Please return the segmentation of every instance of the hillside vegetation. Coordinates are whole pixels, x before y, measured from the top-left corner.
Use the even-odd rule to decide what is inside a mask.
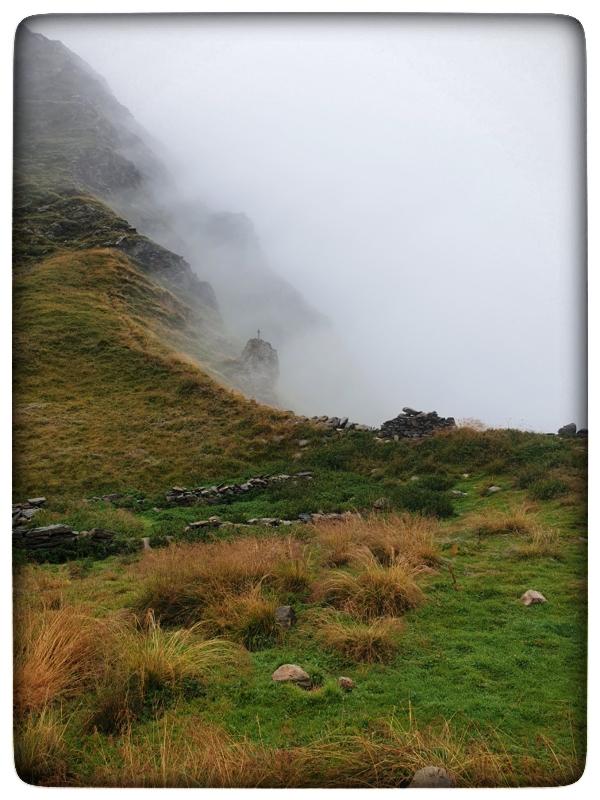
[[[194,208],[179,228],[156,200],[156,187],[172,188],[131,115],[113,98],[104,81],[64,46],[20,27],[17,51],[14,253],[14,451],[13,508],[15,764],[22,780],[45,786],[302,787],[406,787],[422,767],[440,767],[456,786],[545,786],[571,783],[582,774],[586,749],[586,438],[452,427],[415,439],[386,439],[371,430],[330,427],[248,399],[232,389],[240,343],[227,331],[214,290],[182,257],[137,231],[154,231],[162,243],[177,241],[176,229],[193,231],[190,248],[203,264],[202,242],[225,254],[211,264],[225,286],[238,267],[246,274],[229,309],[249,305],[275,325],[316,325],[318,316],[286,285],[266,271],[247,219]],[[278,683],[271,675],[286,664],[305,671],[300,683]],[[527,607],[520,599],[530,589],[547,599]]]
[[[259,405],[220,386],[175,347],[201,354],[206,345],[200,335],[210,336],[211,310],[206,308],[203,320],[192,320],[192,310],[173,294],[144,275],[126,256],[105,248],[60,253],[19,272],[15,280],[15,420],[14,497],[39,494],[83,496],[87,493],[131,488],[157,491],[176,481],[203,481],[224,474],[237,474],[281,452],[281,442],[274,446],[274,437],[289,435],[288,415]]]

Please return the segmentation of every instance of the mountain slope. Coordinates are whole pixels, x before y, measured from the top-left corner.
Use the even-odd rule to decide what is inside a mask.
[[[129,488],[160,491],[177,482],[202,483],[220,475],[239,475],[289,455],[288,443],[293,432],[290,416],[261,406],[222,387],[183,356],[177,356],[177,344],[187,347],[185,319],[190,310],[175,295],[146,277],[128,257],[109,249],[91,249],[57,254],[23,270],[15,280],[15,370],[14,403],[15,498],[44,493],[75,496]]]
[[[198,198],[192,202],[183,199],[154,150],[159,149],[126,109],[115,99],[103,78],[60,42],[52,41],[22,25],[17,36],[15,67],[16,80],[15,155],[18,194],[27,194],[40,184],[60,191],[95,196],[151,239],[184,256],[198,276],[215,284],[228,326],[243,342],[260,326],[276,345],[326,321],[297,291],[271,269],[248,220],[242,214],[214,213]]]

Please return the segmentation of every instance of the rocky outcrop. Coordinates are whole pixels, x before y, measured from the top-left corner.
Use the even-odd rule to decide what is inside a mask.
[[[454,428],[456,424],[453,417],[443,418],[435,411],[428,412],[418,411],[408,407],[404,407],[400,415],[383,423],[380,430],[381,437],[389,439],[404,438],[419,438],[430,435],[439,430]]]
[[[247,396],[261,402],[271,405],[278,405],[276,385],[279,374],[279,363],[277,350],[267,341],[258,336],[248,340],[241,355],[238,359],[231,359],[223,365],[222,370],[227,379],[243,392]]]
[[[70,526],[62,524],[54,524],[45,526],[30,528],[19,526],[13,527],[13,543],[15,547],[31,551],[38,550],[58,549],[67,545],[71,545],[83,539],[87,538],[97,543],[101,542],[105,543],[113,541],[116,535],[114,532],[98,528],[80,532],[75,530]]]
[[[313,475],[311,471],[303,471],[293,474],[286,474],[266,475],[253,477],[242,483],[236,484],[224,484],[191,488],[173,486],[166,495],[167,503],[175,505],[188,505],[221,503],[256,489],[264,489],[270,486],[289,481],[312,479]]]

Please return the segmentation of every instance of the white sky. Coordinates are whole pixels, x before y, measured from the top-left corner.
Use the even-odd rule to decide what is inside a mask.
[[[505,425],[551,431],[571,420],[585,426],[584,375],[584,281],[583,36],[576,23],[562,17],[429,17],[425,16],[343,17],[254,16],[218,17],[45,17],[29,22],[32,29],[63,41],[105,77],[118,98],[167,149],[172,170],[186,193],[196,193],[217,210],[245,211],[252,219],[272,266],[332,319],[348,350],[358,359],[371,390],[353,405],[340,382],[340,405],[322,412],[344,414],[347,407],[373,425],[398,413],[404,405]]]

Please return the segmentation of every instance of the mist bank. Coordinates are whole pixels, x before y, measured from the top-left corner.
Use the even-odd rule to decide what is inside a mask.
[[[202,17],[179,18],[50,17],[32,20],[31,27],[70,46],[104,76],[115,93],[158,143],[175,189],[160,199],[175,219],[180,250],[200,276],[214,284],[226,323],[241,340],[260,331],[280,352],[282,402],[300,413],[345,414],[368,424],[379,424],[407,405],[461,418],[476,417],[491,425],[553,431],[569,420],[586,426],[585,389],[583,90],[583,37],[575,22],[558,17],[434,18]],[[279,279],[287,290],[272,290]]]

